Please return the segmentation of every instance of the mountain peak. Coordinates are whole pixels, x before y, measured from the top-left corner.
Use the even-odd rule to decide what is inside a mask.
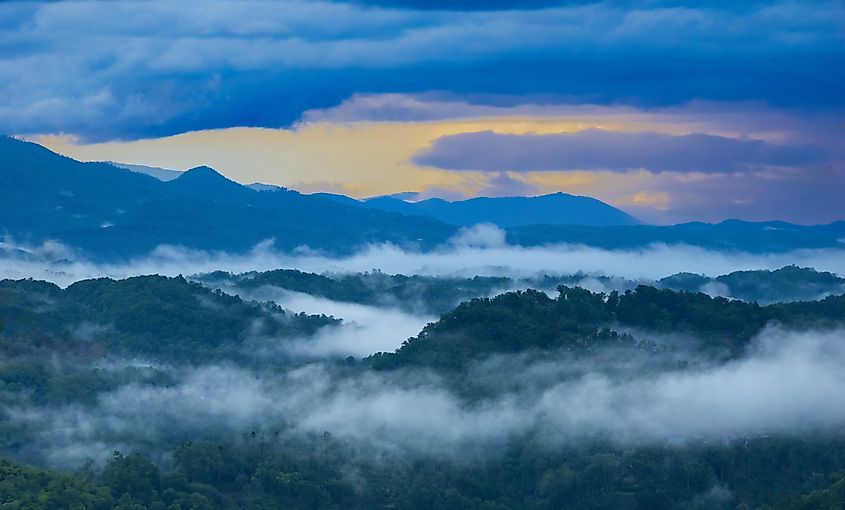
[[[212,168],[204,165],[192,168],[186,171],[171,182],[175,183],[197,185],[213,185],[218,186],[223,185],[229,187],[244,187],[236,182],[229,179]]]
[[[193,178],[199,177],[206,178],[214,178],[228,180],[227,178],[209,166],[202,165],[186,170],[180,178],[191,176]]]
[[[233,198],[238,195],[255,193],[255,191],[227,178],[212,168],[205,166],[197,166],[186,171],[175,179],[165,183],[169,188],[182,194],[189,194],[217,200]]]

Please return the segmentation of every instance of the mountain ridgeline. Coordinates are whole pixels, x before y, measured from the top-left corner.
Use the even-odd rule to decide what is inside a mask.
[[[641,248],[651,243],[682,244],[732,252],[785,252],[799,248],[822,248],[819,257],[835,256],[845,237],[845,223],[806,227],[777,222],[648,226],[595,199],[558,194],[541,197],[408,202],[390,196],[361,201],[342,196],[308,195],[266,185],[243,186],[204,166],[173,175],[162,169],[124,169],[109,163],[79,163],[32,143],[0,138],[2,256],[11,274],[42,274],[62,285],[30,278],[0,280],[0,508],[173,509],[619,510],[832,510],[845,508],[845,376],[845,279],[836,274],[790,264],[775,270],[736,271],[718,276],[683,272],[652,280],[602,271],[562,274],[553,268],[570,247],[537,251],[552,258],[548,272],[488,265],[483,276],[468,276],[461,259],[447,276],[343,271],[345,260],[330,260],[334,272],[312,273],[294,269],[256,270],[282,258],[257,250],[248,257],[231,257],[269,239],[279,251],[306,246],[328,255],[349,255],[371,243],[392,243],[424,266],[429,257],[481,257],[481,245],[520,256],[522,249],[501,247],[501,233],[490,228],[461,230],[482,221],[503,228],[508,243],[530,246],[576,243],[611,249]],[[178,273],[144,256],[162,243],[221,253],[196,255],[204,274],[127,276],[151,272]],[[802,251],[754,260],[790,260]],[[66,252],[46,240],[55,240],[79,250]]]
[[[7,347],[12,344],[35,346],[58,350],[67,349],[94,353],[98,356],[112,355],[145,356],[174,360],[223,358],[232,359],[238,356],[242,342],[252,333],[281,338],[313,335],[319,328],[338,324],[339,320],[325,316],[287,313],[276,305],[243,300],[177,277],[145,276],[118,280],[106,278],[80,281],[63,289],[51,283],[31,280],[0,280],[0,320],[5,328],[3,332]]]
[[[340,204],[334,201],[283,190],[270,193],[256,191],[227,179],[210,168],[200,167],[187,171],[175,179],[165,182],[106,163],[82,163],[58,155],[38,145],[9,138],[0,138],[0,177],[3,181],[3,200],[0,204],[0,229],[18,243],[36,244],[50,238],[80,249],[92,259],[121,259],[146,254],[161,244],[180,245],[195,249],[246,252],[262,241],[272,239],[279,249],[290,250],[300,246],[336,253],[348,252],[369,243],[390,242],[410,248],[429,248],[441,243],[455,233],[456,228],[428,218],[409,217]]]
[[[729,274],[713,277],[690,273],[679,273],[654,281],[628,279],[581,273],[569,275],[542,275],[519,278],[500,276],[476,276],[471,278],[412,275],[391,275],[378,271],[361,273],[315,274],[292,269],[280,269],[262,272],[256,271],[236,274],[220,271],[192,276],[191,279],[228,292],[248,296],[259,294],[264,289],[274,289],[307,294],[335,301],[373,306],[398,308],[408,312],[440,315],[451,310],[461,302],[480,297],[488,297],[508,290],[533,288],[551,291],[559,286],[584,287],[600,290],[626,292],[643,285],[766,304],[796,301],[812,301],[832,295],[845,294],[845,279],[831,273],[793,266],[787,266],[776,270],[735,271]]]
[[[560,193],[556,193],[535,197],[508,197],[496,198],[482,197],[452,202],[436,198],[411,202],[388,196],[372,198],[356,202],[362,207],[397,213],[405,215],[430,217],[451,225],[462,226],[470,226],[482,223],[491,223],[503,228],[540,224],[563,225],[609,226],[632,225],[641,223],[629,214],[593,198]],[[329,194],[320,195],[350,204],[348,197]]]
[[[523,352],[531,349],[552,350],[564,349],[571,352],[585,354],[619,346],[638,347],[638,341],[623,331],[632,328],[642,331],[688,335],[699,343],[692,347],[715,355],[732,357],[741,354],[753,337],[760,333],[767,324],[775,323],[793,328],[842,327],[845,323],[845,296],[828,297],[820,301],[777,304],[762,307],[757,304],[712,297],[699,293],[680,292],[645,286],[624,293],[596,294],[584,289],[560,286],[556,299],[536,290],[510,292],[491,298],[477,298],[462,304],[425,328],[417,337],[409,339],[394,354],[375,354],[370,360],[379,368],[396,368],[410,364],[436,367],[442,369],[462,369],[481,355]],[[652,344],[641,344],[651,349]]]
[[[756,252],[788,251],[800,248],[837,248],[845,236],[845,222],[816,226],[801,226],[780,222],[754,223],[731,221],[715,224],[691,223],[672,226],[645,226],[629,215],[595,199],[559,193],[537,197],[481,198],[452,202],[434,199],[411,203],[388,196],[361,201],[331,194],[306,195],[279,187],[239,185],[206,166],[191,169],[165,181],[109,163],[83,163],[55,154],[40,145],[0,136],[0,178],[3,184],[0,206],[0,229],[5,241],[21,246],[34,246],[51,239],[79,250],[83,256],[98,261],[118,261],[146,255],[163,243],[201,250],[243,253],[270,239],[276,249],[289,251],[302,246],[332,255],[350,254],[369,244],[391,243],[409,250],[430,250],[447,244],[463,227],[479,223],[492,223],[505,230],[507,243],[528,246],[568,243],[611,249],[634,249],[654,243],[685,244],[707,248]]]

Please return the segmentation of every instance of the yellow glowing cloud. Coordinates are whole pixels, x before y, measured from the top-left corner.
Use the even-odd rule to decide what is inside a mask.
[[[469,193],[484,186],[485,175],[470,172],[463,174],[416,166],[410,161],[413,155],[439,137],[457,133],[488,130],[504,133],[555,133],[576,131],[590,127],[619,130],[619,125],[590,123],[582,120],[515,117],[453,121],[403,123],[399,122],[309,123],[292,130],[248,128],[238,128],[191,132],[165,138],[83,145],[74,144],[73,140],[58,136],[37,137],[39,142],[60,153],[85,161],[106,160],[176,169],[184,169],[204,164],[215,168],[225,175],[242,183],[261,182],[308,190],[327,187],[362,196],[439,187]]]
[[[655,122],[651,117],[627,114],[607,115],[594,118],[509,116],[425,122],[382,122],[360,121],[345,123],[323,121],[304,123],[293,129],[236,128],[190,132],[165,138],[77,145],[71,138],[50,135],[37,137],[37,141],[58,152],[83,161],[105,160],[175,169],[186,169],[201,165],[211,166],[230,178],[242,183],[260,182],[285,186],[306,192],[331,191],[361,197],[408,191],[437,190],[436,194],[467,195],[508,193],[507,187],[495,189],[497,175],[480,172],[454,172],[415,165],[411,160],[414,154],[427,147],[439,137],[461,133],[488,130],[507,134],[572,132],[590,128],[609,130],[651,130],[679,134],[689,130],[680,122]],[[664,210],[670,207],[670,196],[659,192],[655,175],[645,171],[624,173],[570,171],[566,172],[508,172],[503,175],[513,183],[521,183],[523,192],[546,193],[561,191],[595,197],[619,206]]]
[[[651,206],[663,210],[668,208],[670,201],[670,197],[668,193],[664,192],[656,192],[640,191],[627,198],[630,204],[638,206]]]
[[[733,111],[692,104],[685,108],[644,111],[616,107],[578,108],[568,112],[548,110],[549,114],[527,114],[514,112],[497,116],[425,121],[341,121],[342,116],[313,116],[293,129],[236,128],[192,132],[155,139],[87,144],[59,135],[35,136],[35,140],[58,152],[83,161],[106,160],[175,169],[206,165],[241,183],[259,182],[285,186],[305,192],[327,191],[362,197],[406,191],[422,191],[424,196],[444,196],[448,198],[464,196],[549,193],[558,191],[594,197],[622,208],[647,221],[663,222],[689,219],[683,212],[691,207],[700,212],[703,202],[714,200],[707,190],[725,187],[725,180],[745,178],[772,179],[791,177],[789,170],[743,176],[689,172],[652,173],[646,170],[619,172],[589,170],[508,172],[452,171],[415,165],[412,157],[440,137],[469,132],[490,131],[505,134],[545,134],[574,132],[590,128],[612,131],[648,131],[676,135],[699,133],[770,140],[801,134],[802,123],[792,117],[755,117],[755,110]],[[779,132],[771,127],[786,126]]]

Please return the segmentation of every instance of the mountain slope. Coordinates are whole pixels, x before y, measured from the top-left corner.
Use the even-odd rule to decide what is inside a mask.
[[[845,279],[829,272],[820,272],[810,268],[793,266],[784,267],[773,271],[766,270],[738,271],[713,278],[691,273],[679,273],[662,279],[656,282],[658,286],[682,291],[715,293],[746,301],[754,301],[764,304],[793,301],[810,301],[820,299],[826,296],[845,293]]]
[[[256,198],[256,190],[241,185],[227,178],[208,166],[200,166],[188,170],[178,177],[165,183],[163,188],[168,194],[173,196],[201,198],[229,202],[249,202]]]
[[[402,216],[338,203],[325,198],[308,196],[282,189],[272,193],[259,192],[229,180],[208,167],[195,168],[166,183],[146,175],[117,168],[107,163],[82,163],[56,154],[39,145],[10,138],[0,138],[0,179],[3,183],[3,199],[0,203],[0,232],[21,242],[37,244],[49,238],[82,249],[87,256],[100,260],[132,257],[144,254],[161,244],[177,244],[192,248],[243,252],[268,239],[273,239],[278,248],[289,249],[304,246],[333,253],[351,252],[368,243],[392,242],[401,246],[427,248],[440,244],[456,232],[456,228],[428,218]]]
[[[671,245],[681,244],[716,250],[741,251],[756,253],[789,251],[799,249],[844,248],[845,220],[825,225],[804,226],[780,222],[748,222],[736,220],[729,220],[715,224],[696,222],[665,226],[640,225],[592,227],[577,225],[529,225],[507,229],[507,239],[508,243],[529,246],[563,243],[587,245],[607,249],[636,249],[655,243]]]
[[[148,175],[162,181],[167,181],[175,179],[184,173],[183,171],[143,165],[128,164],[110,161],[106,162],[118,168],[129,170],[134,172]]]
[[[159,182],[150,176],[118,169],[107,163],[83,163],[58,155],[39,145],[0,136],[0,178],[2,182],[2,199],[0,203],[0,229],[21,238],[39,238],[48,237],[58,229],[88,227],[98,227],[112,220],[120,211],[133,207],[157,195]]]
[[[436,199],[411,204],[393,197],[382,197],[362,202],[345,196],[328,194],[304,195],[281,187],[270,193],[243,186],[206,167],[194,168],[167,182],[105,163],[83,163],[56,154],[39,145],[0,136],[0,237],[18,246],[37,245],[48,239],[78,248],[90,259],[112,261],[145,255],[161,244],[173,244],[198,249],[244,253],[265,240],[272,240],[277,249],[290,250],[303,246],[335,255],[352,253],[367,245],[389,242],[407,249],[431,249],[446,243],[461,226],[490,221],[507,229],[507,242],[527,246],[563,243],[581,244],[610,249],[633,249],[654,243],[685,244],[711,249],[757,252],[786,251],[802,248],[843,248],[845,222],[814,226],[803,226],[780,222],[751,223],[733,220],[717,224],[691,223],[672,226],[630,225],[636,220],[607,205],[585,197],[556,194],[541,197],[481,198],[452,203]],[[569,220],[581,224],[552,224]]]
[[[411,366],[423,366],[449,370],[464,370],[468,364],[493,354],[526,352],[532,350],[551,351],[562,348],[573,354],[595,353],[604,349],[656,347],[648,343],[640,345],[628,331],[638,335],[645,331],[688,335],[689,347],[721,357],[741,356],[753,338],[772,322],[795,328],[840,327],[845,319],[845,295],[828,297],[820,301],[773,304],[763,307],[755,303],[710,297],[700,293],[681,292],[642,285],[624,293],[594,293],[581,288],[558,287],[559,296],[551,298],[544,292],[529,290],[504,293],[492,298],[478,298],[465,302],[426,326],[417,337],[411,338],[393,353],[378,353],[367,359],[375,367],[383,370]]]
[[[481,197],[451,202],[437,198],[429,199],[417,202],[410,202],[391,196],[376,197],[357,202],[364,207],[413,216],[427,216],[451,225],[462,226],[469,226],[481,223],[491,223],[503,228],[540,224],[559,225],[612,226],[640,224],[637,219],[620,210],[593,198],[562,193],[555,193],[546,195],[533,197]],[[325,196],[341,201],[349,201],[348,197],[326,194]]]

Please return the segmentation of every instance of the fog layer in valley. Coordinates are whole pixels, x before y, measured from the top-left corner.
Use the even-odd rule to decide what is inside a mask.
[[[282,442],[326,432],[366,451],[420,456],[485,455],[511,439],[532,436],[548,448],[584,439],[599,438],[623,445],[677,445],[693,442],[727,442],[775,434],[789,434],[840,429],[845,425],[845,379],[845,331],[798,332],[769,328],[757,338],[747,356],[719,366],[700,359],[697,368],[654,370],[654,357],[631,358],[628,353],[575,362],[562,353],[542,356],[540,360],[518,355],[482,361],[467,374],[469,384],[496,389],[489,398],[471,401],[459,396],[449,382],[430,373],[412,370],[346,373],[335,371],[330,364],[318,362],[287,370],[253,369],[224,364],[184,367],[157,367],[173,376],[175,383],[165,387],[133,383],[99,395],[94,404],[47,407],[20,404],[6,409],[12,424],[31,431],[32,438],[17,454],[56,466],[75,467],[87,458],[104,459],[112,450],[137,451],[164,460],[163,446],[210,436],[240,442],[253,433]]]
[[[436,317],[390,308],[343,303],[266,286],[241,297],[274,302],[289,310],[343,317],[343,325],[325,327],[309,338],[283,340],[254,334],[244,343],[244,350],[255,363],[214,362],[185,366],[159,365],[154,359],[143,362],[168,375],[168,385],[134,382],[97,395],[92,402],[56,406],[37,404],[21,393],[3,409],[12,429],[26,432],[28,440],[17,445],[13,455],[41,464],[74,468],[90,457],[102,462],[112,451],[139,452],[165,464],[173,447],[183,441],[205,438],[237,442],[260,436],[286,442],[326,432],[367,452],[419,456],[486,455],[513,439],[533,438],[549,448],[595,437],[625,446],[734,441],[746,437],[834,430],[845,426],[845,333],[841,331],[787,331],[771,327],[760,334],[747,354],[723,365],[672,349],[645,353],[611,352],[589,359],[574,359],[567,353],[500,355],[475,363],[460,383],[424,370],[379,371],[341,368],[344,356],[363,357],[379,351],[392,351]],[[683,271],[714,275],[749,269],[773,269],[796,263],[845,275],[845,250],[810,250],[773,254],[726,253],[685,246],[654,245],[630,252],[564,245],[530,248],[506,245],[501,231],[490,226],[465,230],[450,245],[429,253],[408,252],[391,245],[372,246],[350,258],[331,258],[308,252],[280,253],[267,241],[246,255],[200,252],[162,245],[147,257],[120,265],[100,265],[80,260],[66,247],[49,243],[25,252],[6,249],[0,264],[0,277],[45,279],[65,286],[80,279],[105,276],[118,278],[141,274],[188,275],[218,270],[237,272],[290,268],[311,272],[356,272],[377,269],[389,273],[472,276],[476,275],[531,276],[541,273],[610,275],[631,279],[655,279]],[[488,393],[483,399],[467,399],[460,388],[480,388]],[[583,286],[604,291],[601,281],[585,277]],[[295,357],[299,364],[275,364]],[[126,365],[128,361],[110,360],[109,364]],[[677,369],[679,358],[690,362]]]
[[[297,340],[278,341],[272,338],[257,337],[251,340],[247,347],[254,355],[261,357],[269,356],[319,358],[335,356],[350,356],[363,357],[378,352],[389,352],[397,349],[404,340],[415,335],[429,322],[437,318],[425,315],[415,315],[393,308],[371,306],[333,301],[310,295],[271,287],[263,287],[249,293],[239,292],[242,298],[273,302],[288,310],[313,314],[324,314],[344,319],[340,326],[325,326],[313,336]],[[235,294],[229,289],[225,289],[230,293]]]
[[[524,247],[505,244],[503,231],[491,225],[480,225],[463,231],[447,245],[430,252],[407,251],[391,244],[373,245],[349,257],[332,258],[304,249],[291,253],[276,251],[271,240],[259,244],[248,254],[197,251],[173,246],[161,246],[145,257],[121,264],[94,264],[80,257],[71,249],[54,242],[35,247],[16,247],[8,242],[0,247],[0,278],[33,278],[51,281],[63,286],[82,279],[104,276],[119,278],[142,274],[187,275],[222,270],[236,273],[284,268],[294,268],[309,272],[359,272],[377,269],[387,273],[473,277],[479,275],[526,277],[541,273],[565,275],[581,272],[597,275],[618,276],[633,280],[646,279],[654,280],[680,272],[688,272],[714,276],[739,270],[776,269],[793,263],[845,275],[845,249],[808,249],[782,253],[758,254],[709,250],[693,246],[654,244],[635,250],[608,250],[585,246],[564,244],[538,247]]]

